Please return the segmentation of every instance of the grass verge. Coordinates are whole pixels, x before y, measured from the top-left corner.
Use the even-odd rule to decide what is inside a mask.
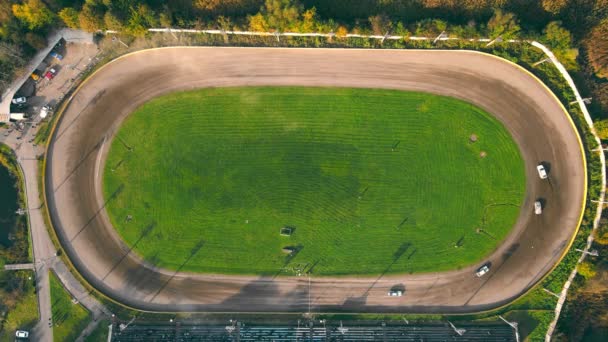
[[[75,341],[82,331],[89,323],[91,319],[90,313],[81,305],[72,301],[72,298],[64,288],[60,281],[53,272],[49,272],[50,285],[51,289],[51,305],[53,325],[54,342],[62,342]]]
[[[83,340],[86,342],[107,342],[109,330],[108,329],[109,324],[110,326],[110,321],[106,320],[101,320],[98,324],[96,328]]]
[[[30,330],[37,322],[39,318],[37,297],[35,291],[34,280],[35,274],[31,271],[0,271],[0,282],[3,286],[9,284],[13,289],[12,293],[1,292],[12,302],[7,305],[9,309],[6,313],[3,319],[0,331],[0,342],[10,341],[14,341],[16,330]]]

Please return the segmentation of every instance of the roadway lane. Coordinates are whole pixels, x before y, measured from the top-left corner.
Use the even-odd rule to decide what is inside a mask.
[[[189,311],[306,311],[311,307],[313,311],[388,312],[469,312],[491,308],[512,300],[539,280],[558,260],[577,228],[585,193],[584,158],[581,151],[578,136],[557,100],[531,76],[512,64],[491,56],[473,52],[447,51],[236,48],[170,48],[140,52],[121,58],[107,65],[97,73],[77,92],[61,118],[48,149],[45,191],[54,226],[68,255],[87,280],[110,297],[134,307],[147,310]],[[378,277],[315,277],[310,281],[303,277],[258,277],[188,274],[159,269],[142,261],[124,245],[109,223],[100,189],[101,171],[112,138],[123,119],[137,107],[152,98],[173,91],[206,87],[252,85],[291,85],[381,88],[423,91],[464,99],[492,113],[506,126],[521,150],[527,173],[526,194],[521,213],[513,230],[501,246],[487,258],[493,265],[490,274],[480,279],[472,275],[476,265],[459,270],[440,273]],[[540,160],[550,164],[550,181],[540,181],[534,167]],[[406,296],[390,299],[385,292],[399,282],[406,286]],[[538,197],[546,199],[545,212],[540,217],[533,214],[533,202]]]

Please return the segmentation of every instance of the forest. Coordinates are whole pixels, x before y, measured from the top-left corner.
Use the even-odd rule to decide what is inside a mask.
[[[603,118],[608,108],[608,0],[370,0],[139,0],[2,0],[0,6],[0,88],[5,88],[13,77],[15,70],[24,65],[30,56],[46,44],[45,37],[51,30],[61,27],[77,28],[92,32],[117,31],[124,35],[145,36],[148,28],[159,27],[263,31],[270,32],[335,32],[337,36],[353,33],[408,35],[433,37],[445,30],[451,36],[470,38],[539,39],[550,45],[560,58],[569,59],[577,58],[589,92],[597,101],[593,109],[596,118]],[[608,128],[605,133],[608,139]]]

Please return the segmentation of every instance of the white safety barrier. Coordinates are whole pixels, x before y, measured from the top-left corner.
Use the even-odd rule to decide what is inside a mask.
[[[599,153],[601,164],[601,176],[602,186],[595,218],[593,224],[593,229],[587,240],[584,251],[578,261],[579,263],[584,260],[593,241],[593,233],[598,228],[602,213],[605,198],[606,180],[606,168],[604,151],[601,146],[601,141],[595,129],[593,122],[584,102],[573,80],[565,68],[548,48],[533,40],[532,45],[542,50],[553,63],[560,72],[571,88],[576,98],[576,100],[583,114],[585,120],[599,147]],[[558,320],[570,286],[577,273],[577,266],[571,273],[562,290],[555,309],[555,317],[550,325],[545,338],[546,342],[550,341],[554,330]]]

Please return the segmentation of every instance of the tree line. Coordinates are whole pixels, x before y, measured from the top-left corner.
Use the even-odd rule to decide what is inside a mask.
[[[5,87],[12,78],[12,71],[24,64],[24,59],[46,45],[45,37],[51,29],[62,27],[77,28],[92,32],[110,30],[133,36],[145,36],[149,27],[210,28],[229,30],[319,32],[334,32],[339,38],[347,33],[434,36],[445,30],[452,36],[475,38],[479,37],[526,38],[539,39],[548,44],[566,64],[575,65],[576,51],[572,47],[581,48],[583,60],[589,67],[588,73],[600,78],[608,78],[608,0],[542,0],[538,1],[518,0],[174,0],[170,1],[154,0],[2,0],[0,4],[0,87]],[[597,97],[602,99],[601,110],[608,110],[608,85],[595,82],[589,86]]]

